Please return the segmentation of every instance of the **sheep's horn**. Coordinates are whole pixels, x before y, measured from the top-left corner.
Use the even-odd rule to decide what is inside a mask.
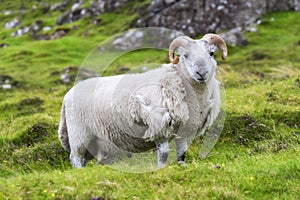
[[[216,45],[221,51],[221,56],[224,61],[227,57],[227,47],[225,42],[219,35],[215,34],[207,34],[205,35],[204,35],[202,39],[205,40],[210,44]]]
[[[175,57],[175,50],[180,46],[184,46],[188,44],[192,39],[187,36],[181,36],[177,38],[172,41],[169,47],[169,58],[171,63],[176,64],[180,61],[179,60],[178,56]]]

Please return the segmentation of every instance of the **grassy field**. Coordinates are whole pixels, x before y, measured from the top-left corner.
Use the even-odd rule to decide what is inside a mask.
[[[3,28],[5,23],[19,14],[23,25],[30,24],[34,21],[43,18],[46,24],[53,26],[56,18],[62,13],[55,12],[50,15],[44,14],[39,10],[9,15],[0,14],[0,43],[5,43],[9,46],[0,50],[0,75],[10,75],[15,83],[11,90],[0,89],[0,199],[299,199],[300,187],[300,53],[300,12],[271,13],[266,15],[256,33],[245,33],[250,43],[245,47],[229,47],[229,56],[227,61],[221,61],[218,55],[219,70],[226,88],[226,122],[219,141],[208,157],[202,160],[197,156],[202,142],[197,138],[188,150],[186,168],[173,163],[160,171],[138,174],[121,172],[105,166],[90,164],[85,169],[72,169],[68,160],[68,154],[61,147],[57,137],[60,107],[64,95],[71,86],[62,84],[59,73],[62,69],[69,66],[80,66],[89,53],[102,41],[114,34],[128,29],[135,16],[129,6],[120,12],[101,14],[102,24],[98,26],[94,25],[87,18],[62,26],[72,28],[66,36],[56,40],[42,41],[33,40],[29,35],[13,38],[9,35],[18,28],[7,30]],[[132,68],[136,60],[147,63],[156,62],[167,62],[166,52],[149,52],[134,52],[115,64],[116,69],[108,72],[112,74],[121,72],[117,68]],[[0,10],[11,9],[19,9],[19,4],[15,4],[11,1],[2,1],[0,5]]]

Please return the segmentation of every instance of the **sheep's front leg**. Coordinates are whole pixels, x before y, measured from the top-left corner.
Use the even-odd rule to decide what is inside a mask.
[[[168,158],[168,154],[169,148],[168,141],[165,141],[161,142],[157,142],[157,149],[158,163],[158,167],[160,168],[164,167],[166,162]]]
[[[176,141],[176,152],[178,165],[179,164],[184,166],[185,164],[185,157],[188,146],[187,143],[187,139],[183,138],[177,138]]]

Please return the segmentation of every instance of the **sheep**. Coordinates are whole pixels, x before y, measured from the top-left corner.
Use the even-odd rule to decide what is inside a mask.
[[[216,50],[221,49],[221,59],[225,60],[227,56],[227,49],[226,44],[222,38],[215,34],[207,34],[199,40],[194,40],[187,36],[180,36],[172,41],[169,48],[170,64],[163,64],[158,68],[139,74],[127,74],[114,76],[93,78],[82,81],[77,84],[65,95],[62,105],[58,134],[59,138],[64,149],[70,152],[70,161],[74,168],[84,167],[91,159],[96,158],[98,164],[112,164],[130,152],[135,153],[142,152],[150,149],[157,148],[157,166],[162,168],[167,160],[169,148],[168,142],[175,138],[177,160],[179,164],[185,164],[185,155],[189,142],[198,134],[203,134],[206,129],[212,125],[220,110],[220,98],[219,83],[215,77],[217,64],[213,57]]]

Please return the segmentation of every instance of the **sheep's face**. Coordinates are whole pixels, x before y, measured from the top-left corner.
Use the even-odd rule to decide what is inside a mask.
[[[185,67],[186,67],[189,74],[194,80],[200,83],[206,82],[210,80],[215,74],[216,68],[217,68],[217,64],[214,58],[214,53],[217,49],[218,48],[214,45],[208,45],[207,41],[199,40],[194,40],[184,47],[180,47],[176,50],[180,56],[180,62],[183,63]]]

